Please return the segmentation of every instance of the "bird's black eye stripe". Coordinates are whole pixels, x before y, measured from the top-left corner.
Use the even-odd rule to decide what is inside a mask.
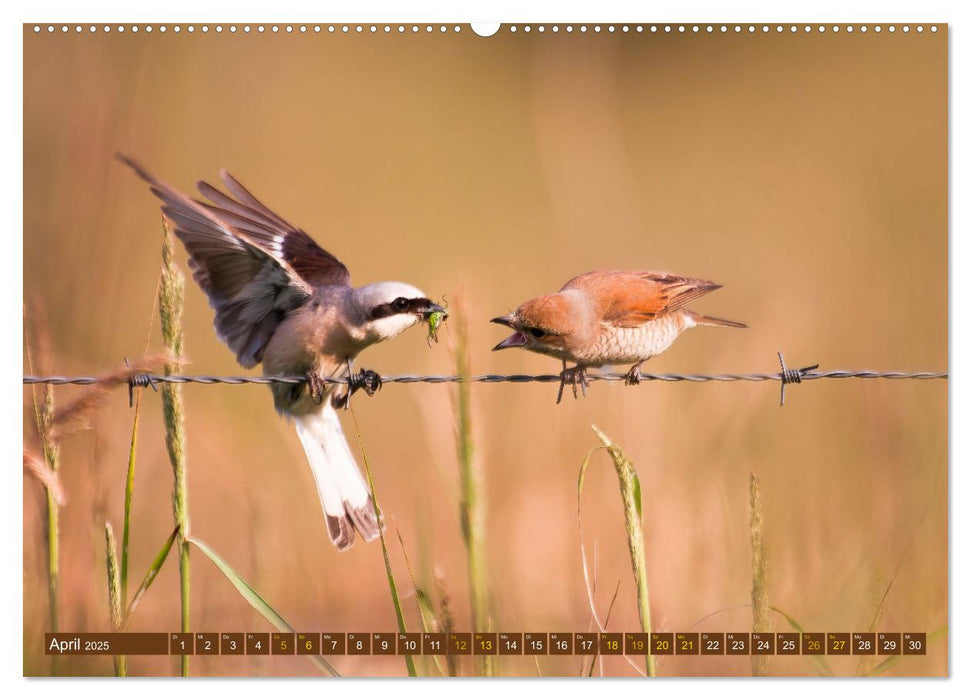
[[[539,339],[547,335],[546,332],[539,328],[529,328],[528,331],[533,337]]]
[[[419,313],[427,309],[431,303],[429,299],[425,298],[410,298],[398,297],[392,301],[384,304],[379,305],[372,309],[370,316],[371,321],[401,313]]]

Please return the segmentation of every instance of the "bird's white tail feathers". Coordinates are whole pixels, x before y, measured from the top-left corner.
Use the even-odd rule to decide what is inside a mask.
[[[325,401],[319,412],[293,417],[298,435],[304,448],[313,473],[331,541],[342,551],[354,544],[355,528],[365,541],[371,541],[380,534],[380,525],[368,488],[346,442],[337,414],[329,401]]]

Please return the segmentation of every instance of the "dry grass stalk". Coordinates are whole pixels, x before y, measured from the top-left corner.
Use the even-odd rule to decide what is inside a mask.
[[[164,383],[161,388],[167,448],[174,475],[173,506],[174,521],[179,530],[181,621],[181,632],[189,632],[189,535],[188,494],[184,423],[184,410],[181,386],[171,383]],[[183,357],[182,311],[183,307],[185,280],[174,259],[174,246],[172,234],[167,222],[163,222],[162,272],[158,298],[160,324],[164,344],[173,359]],[[164,366],[165,375],[178,374],[181,370],[181,365],[171,358]],[[189,658],[184,654],[181,658],[181,675],[189,676]]]
[[[591,613],[590,625],[588,625],[588,632],[594,624],[601,633],[606,632],[610,614],[619,591],[620,582],[619,580],[605,618],[601,623],[596,607],[595,600],[597,581],[597,555],[596,540],[594,544],[594,563],[592,577],[589,570],[584,542],[582,522],[582,493],[586,470],[594,453],[604,447],[598,447],[589,451],[581,466],[578,479],[577,498],[577,526],[582,569],[587,596],[588,605]],[[647,674],[639,668],[626,653],[621,656],[634,671],[644,678]],[[599,662],[603,676],[603,661],[598,652],[594,656],[588,675],[592,675],[594,666]],[[581,662],[581,675],[585,674],[583,669],[585,662],[583,656]]]
[[[758,479],[753,469],[750,473],[750,523],[749,528],[751,547],[752,588],[751,593],[752,599],[753,633],[766,633],[770,631],[769,610],[767,591],[767,566],[765,545],[763,539],[763,523],[762,502]],[[753,676],[765,676],[768,668],[768,656],[752,654],[751,659]]]
[[[56,634],[59,630],[59,496],[48,486],[45,493],[47,514],[46,527],[47,545],[48,603],[49,630]],[[58,472],[60,455],[59,446],[53,437],[54,395],[52,385],[45,385],[42,400],[38,400],[37,391],[33,386],[31,392],[36,427],[47,469],[50,475],[49,480],[52,484]],[[36,359],[32,356],[25,308],[24,323],[24,342],[27,367],[30,373],[34,372],[34,360],[39,371],[45,371],[50,357],[50,345],[43,310],[35,304],[32,312],[35,319],[35,340],[37,351]],[[50,661],[52,675],[57,675],[59,657],[52,655]]]
[[[111,524],[105,521],[106,567],[109,609],[113,631],[117,632],[121,630],[122,621],[123,617],[116,541]],[[114,672],[116,676],[127,676],[127,657],[115,655],[113,659]]]
[[[618,476],[625,517],[625,524],[633,574],[636,586],[638,610],[642,631],[651,634],[651,622],[648,583],[644,542],[641,524],[641,493],[639,479],[633,465],[620,448],[616,445],[596,426],[592,425],[592,429],[611,458]],[[649,645],[645,657],[647,674],[652,677],[656,675],[655,660]]]
[[[457,447],[460,482],[460,517],[467,555],[473,627],[474,632],[491,632],[493,627],[490,609],[490,598],[487,569],[485,535],[485,509],[480,497],[482,491],[481,476],[474,459],[471,410],[471,383],[461,381],[457,386],[457,408],[458,412]],[[456,300],[452,316],[456,332],[455,336],[454,355],[457,374],[465,379],[471,375],[468,347],[468,331],[464,300],[460,295]],[[490,655],[477,655],[475,659],[478,675],[493,677],[496,673],[496,658]]]

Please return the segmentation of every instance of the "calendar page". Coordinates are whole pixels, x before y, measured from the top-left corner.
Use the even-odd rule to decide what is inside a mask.
[[[939,677],[948,675],[948,23],[362,22],[233,22],[24,23],[23,28],[23,675],[33,677],[626,677]]]

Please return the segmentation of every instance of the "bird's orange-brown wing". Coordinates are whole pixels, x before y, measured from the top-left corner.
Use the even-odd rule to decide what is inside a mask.
[[[596,301],[603,321],[616,327],[635,327],[681,308],[692,301],[721,287],[714,282],[661,272],[641,271],[594,271],[574,278],[565,284],[561,291],[574,289],[583,291]]]

